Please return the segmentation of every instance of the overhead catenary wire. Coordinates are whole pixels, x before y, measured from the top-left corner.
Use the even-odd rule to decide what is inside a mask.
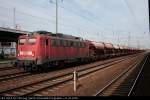
[[[80,17],[84,20],[86,20],[96,25],[97,26],[95,26],[97,30],[103,31],[105,30],[100,30],[100,26],[101,26],[102,29],[102,27],[103,26],[99,25],[99,22],[98,24],[99,21],[95,21],[95,19],[91,18],[88,17],[82,14],[80,14],[76,11],[71,9],[66,8],[66,7],[59,4],[58,3],[58,7],[62,8],[67,11],[76,15]],[[106,29],[103,27],[106,31],[107,30],[111,31],[113,30],[106,28],[108,29]],[[55,2],[51,2],[49,3],[55,4]],[[53,0],[51,0],[51,1],[52,1]]]
[[[142,29],[142,28],[139,24],[136,16],[133,10],[128,2],[128,0],[123,0],[127,7],[129,11],[132,16],[136,26],[137,26],[137,29],[141,31]]]
[[[128,2],[128,0],[123,0],[123,1],[126,5],[134,21],[134,23],[137,28],[141,33],[142,31],[142,27],[138,22],[137,18],[132,8]],[[137,43],[137,47],[140,47],[138,46],[139,42],[138,44],[139,40],[137,40],[138,42]],[[128,44],[129,44],[129,43],[128,42]]]
[[[70,24],[68,23],[69,21],[64,23],[62,22],[59,23],[59,24],[62,30],[63,28],[61,27],[79,30],[84,32],[85,31],[87,30],[85,29],[91,30],[88,32],[90,32],[94,31],[95,33],[93,34],[97,34],[96,30],[97,31],[99,32],[101,31],[105,31],[109,29],[110,28],[107,28],[100,24],[104,24],[99,22],[101,21],[98,21],[98,19],[92,19],[92,17],[91,16],[87,16],[83,13],[81,13],[80,14],[79,9],[71,9],[64,5],[59,4],[57,5],[65,10],[69,11],[69,12],[74,14],[80,17],[84,20],[89,21],[86,23],[90,22],[94,27],[95,25],[94,29],[93,27],[89,27],[89,25],[88,24],[82,25],[82,22],[79,26],[74,23],[72,24],[71,22]],[[27,17],[25,18],[30,19],[30,16],[32,20],[33,18],[33,22],[29,20],[30,23],[33,24],[37,22],[42,22],[39,24],[43,24],[43,26],[46,26],[46,24],[49,25],[49,23],[54,24],[55,20],[53,19],[57,16],[53,16],[53,15],[47,18],[47,15],[45,19],[42,15],[40,16],[41,15],[37,16],[36,14],[34,15],[35,14],[25,13],[23,10],[23,12],[18,9],[15,10],[17,10],[16,13],[17,15],[18,13],[22,16],[20,18],[22,17],[23,18]],[[130,13],[131,13],[133,17],[133,21],[134,20],[137,27],[139,29],[141,28],[138,23],[137,20],[137,19],[134,12],[132,8],[129,4],[127,0],[126,2],[128,3],[127,7],[128,5],[130,10],[131,8]],[[16,19],[16,24],[20,23],[21,21],[22,23],[23,25],[23,21],[19,20],[18,22],[19,16],[19,14]],[[41,6],[47,8],[49,7],[47,6]],[[33,4],[34,4],[34,2],[30,2]],[[4,24],[2,25],[7,25],[3,22]],[[42,25],[39,25],[39,29],[40,27]],[[106,30],[101,30],[101,29],[105,29]],[[50,5],[53,7],[55,6]],[[83,8],[81,11],[84,10]],[[41,13],[45,14],[44,12]],[[35,26],[38,27],[36,24]],[[34,28],[34,25],[32,25],[33,26]],[[92,34],[94,33],[89,33]],[[38,2],[37,4],[39,4]],[[111,29],[110,31],[112,31]],[[11,10],[12,12],[12,9]],[[63,16],[62,17],[63,19]]]
[[[32,17],[39,18],[41,21],[42,19],[46,21],[46,20],[49,21],[48,19],[37,16],[28,13],[28,14],[23,12],[20,12],[18,11],[19,13],[24,13],[24,15],[29,15],[29,16],[32,16]],[[100,25],[98,25],[98,23],[95,23],[96,27],[94,27],[94,30],[99,30],[99,31],[102,31],[102,30],[99,29],[102,27]],[[94,21],[89,18],[83,15],[83,16],[77,13],[75,10],[74,13],[77,13],[79,16],[82,16],[83,19],[86,19],[87,18],[87,20],[91,20],[91,21]],[[80,27],[80,29],[83,28],[84,31],[85,29],[89,29],[89,26],[88,27],[84,27],[87,26],[88,24],[82,25],[82,27]],[[65,10],[68,10],[65,8]],[[54,18],[55,16],[52,16]],[[71,13],[72,11],[70,11]],[[107,28],[106,30],[108,30]],[[76,27],[73,27],[76,28]],[[33,4],[33,3],[31,2]],[[55,21],[53,20],[53,21]],[[76,26],[74,25],[74,26]],[[97,27],[97,26],[99,26]],[[32,6],[31,6],[32,7]],[[45,8],[46,8],[46,7]],[[89,21],[90,22],[90,21]],[[65,22],[66,23],[66,22]],[[94,23],[94,22],[93,22]],[[72,25],[71,25],[72,26]],[[104,30],[103,31],[104,31]]]
[[[30,26],[34,27],[34,25],[32,24],[38,23],[38,22],[42,24],[44,23],[48,24],[52,23],[53,24],[56,22],[52,19],[48,19],[43,17],[33,15],[33,14],[26,13],[21,11],[17,9],[15,9],[15,15],[13,17],[13,23],[17,24],[21,24],[24,26]],[[59,23],[60,25],[64,27],[64,26],[68,27],[72,29],[76,29],[75,28],[78,30],[80,28],[80,30],[82,30],[81,27],[77,27],[78,26],[68,24],[70,25],[67,25],[67,23]],[[32,19],[32,21],[28,20],[28,21],[31,25],[23,25],[25,19],[27,20],[28,19]],[[2,19],[3,23],[1,24],[2,26],[7,23],[9,22],[8,21],[9,21],[10,24],[12,22],[10,21],[7,19],[8,20],[3,21]],[[0,8],[7,9],[9,13],[9,11],[12,11],[12,9],[9,9],[5,7],[1,7],[0,5]],[[7,17],[1,16],[0,17],[5,18]],[[87,28],[86,26],[85,30]],[[23,18],[24,20],[22,20]],[[6,23],[5,21],[6,21],[7,21]]]

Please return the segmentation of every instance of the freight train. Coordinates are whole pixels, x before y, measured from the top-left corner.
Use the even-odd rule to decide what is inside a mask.
[[[82,39],[81,37],[77,37],[69,35],[62,34],[60,33],[54,34],[50,32],[42,31],[38,31],[27,35],[23,35],[18,38],[17,53],[17,62],[16,64],[23,67],[25,71],[32,71],[39,70],[43,68],[48,68],[52,66],[67,63],[74,62],[91,61],[113,57],[131,54],[141,52],[142,50],[135,49],[117,45],[114,45],[110,43],[98,42],[87,40]]]

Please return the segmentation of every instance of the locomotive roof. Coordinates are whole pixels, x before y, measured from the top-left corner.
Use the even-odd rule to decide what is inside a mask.
[[[54,38],[57,38],[58,40],[58,38],[71,40],[75,40],[76,42],[76,40],[80,41],[78,40],[83,41],[83,38],[70,35],[59,33],[55,34],[51,32],[45,31],[35,31],[30,34],[28,34],[29,36],[37,34],[48,36],[50,36]],[[23,35],[22,37],[24,37]]]
[[[56,37],[70,39],[77,39],[81,40],[83,38],[74,36],[61,33],[53,34],[55,33],[44,31],[35,31],[37,32],[33,32],[35,33],[47,35],[49,35],[53,37]]]

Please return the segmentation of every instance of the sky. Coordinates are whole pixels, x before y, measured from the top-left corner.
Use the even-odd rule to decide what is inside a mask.
[[[118,44],[127,46],[131,47],[146,48],[150,48],[150,39],[148,21],[149,23],[148,12],[148,0],[58,0],[58,32],[61,33],[82,37],[82,38],[99,42],[99,41],[104,42],[110,42],[114,44]],[[44,30],[52,32],[56,32],[56,8],[55,4],[56,0],[0,0],[0,27],[5,27],[14,28],[16,25],[18,29],[27,31],[31,31]]]

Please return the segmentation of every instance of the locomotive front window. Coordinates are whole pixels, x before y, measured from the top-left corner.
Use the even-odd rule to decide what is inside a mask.
[[[35,44],[36,42],[36,38],[29,38],[28,41],[29,44]]]
[[[51,43],[52,43],[52,46],[56,46],[56,40],[53,39]]]
[[[24,45],[25,41],[24,37],[23,39],[22,37],[19,41],[20,46],[21,45]]]

